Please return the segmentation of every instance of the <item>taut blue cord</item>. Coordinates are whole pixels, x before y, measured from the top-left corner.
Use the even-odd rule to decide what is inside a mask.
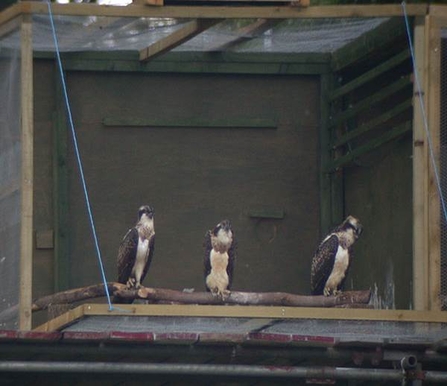
[[[71,131],[73,139],[74,147],[75,152],[80,174],[83,189],[88,213],[94,240],[96,250],[100,269],[109,306],[109,310],[113,310],[107,283],[106,276],[103,264],[93,217],[87,188],[82,164],[74,125],[66,85],[62,64],[60,56],[60,52],[56,33],[50,1],[47,0],[48,9],[51,25],[55,47],[57,60],[62,86],[63,93]]]
[[[439,196],[445,221],[447,222],[447,209],[442,190],[441,185],[438,168],[435,159],[432,141],[429,129],[428,124],[424,103],[422,95],[422,90],[416,65],[415,56],[412,42],[408,17],[406,9],[406,4],[403,0],[402,5],[406,27],[406,29],[408,40],[412,61],[414,76],[419,97],[419,101],[428,145],[430,157],[432,164]]]

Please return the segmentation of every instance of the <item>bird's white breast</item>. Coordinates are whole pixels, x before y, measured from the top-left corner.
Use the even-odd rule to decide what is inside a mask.
[[[349,264],[349,254],[348,250],[343,248],[339,245],[336,255],[333,268],[331,273],[326,283],[326,287],[328,287],[336,289],[341,282],[344,278]]]
[[[227,253],[221,253],[211,249],[210,256],[211,273],[207,276],[206,281],[207,286],[211,289],[216,288],[222,291],[227,289],[229,282],[229,278],[226,270],[227,268],[229,258]]]
[[[149,253],[148,254],[149,248],[149,240],[139,237],[139,241],[137,246],[137,250],[136,257],[133,269],[132,270],[132,274],[136,277],[137,284],[142,284],[140,283],[142,274],[146,265]]]
[[[148,239],[144,239],[140,237],[139,240],[137,250],[137,255],[136,257],[137,263],[145,263],[145,262],[147,258],[149,245],[149,241]]]

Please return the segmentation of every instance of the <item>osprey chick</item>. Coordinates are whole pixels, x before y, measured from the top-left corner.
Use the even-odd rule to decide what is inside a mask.
[[[323,295],[328,296],[332,294],[336,295],[341,292],[349,269],[353,258],[353,245],[362,232],[362,226],[357,218],[349,215],[345,220],[330,233],[321,243],[317,249],[313,257],[311,271],[311,291],[313,295]]]
[[[229,220],[224,220],[216,225],[214,229],[207,232],[205,236],[204,246],[205,248],[204,269],[206,287],[207,291],[211,291],[213,295],[219,296],[223,300],[229,296],[233,275],[233,270],[235,259],[235,243],[234,234],[231,228],[231,224]]]
[[[118,271],[118,282],[127,285],[128,288],[139,288],[147,273],[153,257],[154,251],[155,236],[154,225],[154,209],[147,205],[139,207],[137,224],[126,233],[119,247],[117,263]],[[115,296],[114,302],[132,303],[132,301],[128,301]]]

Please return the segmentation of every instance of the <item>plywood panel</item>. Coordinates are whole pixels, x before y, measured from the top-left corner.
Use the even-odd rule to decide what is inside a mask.
[[[202,244],[205,231],[224,218],[231,218],[239,243],[239,250],[234,288],[239,290],[308,293],[310,261],[319,238],[319,211],[317,154],[318,138],[319,85],[317,77],[166,75],[154,75],[69,73],[68,82],[76,127],[95,219],[108,277],[114,280],[116,252],[120,241],[127,229],[135,223],[137,207],[145,202],[154,205],[156,212],[156,248],[153,266],[144,284],[178,289],[191,288],[203,290],[202,265]],[[100,277],[77,170],[71,157],[70,199],[71,253],[71,287],[100,282]],[[106,127],[102,125],[103,119],[110,116],[140,119],[194,120],[198,117],[208,120],[275,119],[278,123],[277,129],[239,128],[183,128]],[[285,211],[282,219],[266,219],[249,217],[250,211],[272,209]]]

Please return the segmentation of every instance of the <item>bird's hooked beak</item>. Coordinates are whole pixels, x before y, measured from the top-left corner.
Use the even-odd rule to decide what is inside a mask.
[[[217,234],[221,229],[225,231],[227,234],[231,229],[231,224],[229,220],[224,220],[217,224],[213,231],[214,235],[218,235]]]
[[[348,216],[345,221],[344,224],[348,226],[353,229],[354,236],[357,238],[361,235],[363,231],[363,227],[359,220],[356,218],[352,216]]]
[[[155,212],[153,208],[147,205],[145,205],[140,207],[138,215],[140,220],[144,213],[145,214],[146,214],[149,219],[153,219],[154,215]]]

